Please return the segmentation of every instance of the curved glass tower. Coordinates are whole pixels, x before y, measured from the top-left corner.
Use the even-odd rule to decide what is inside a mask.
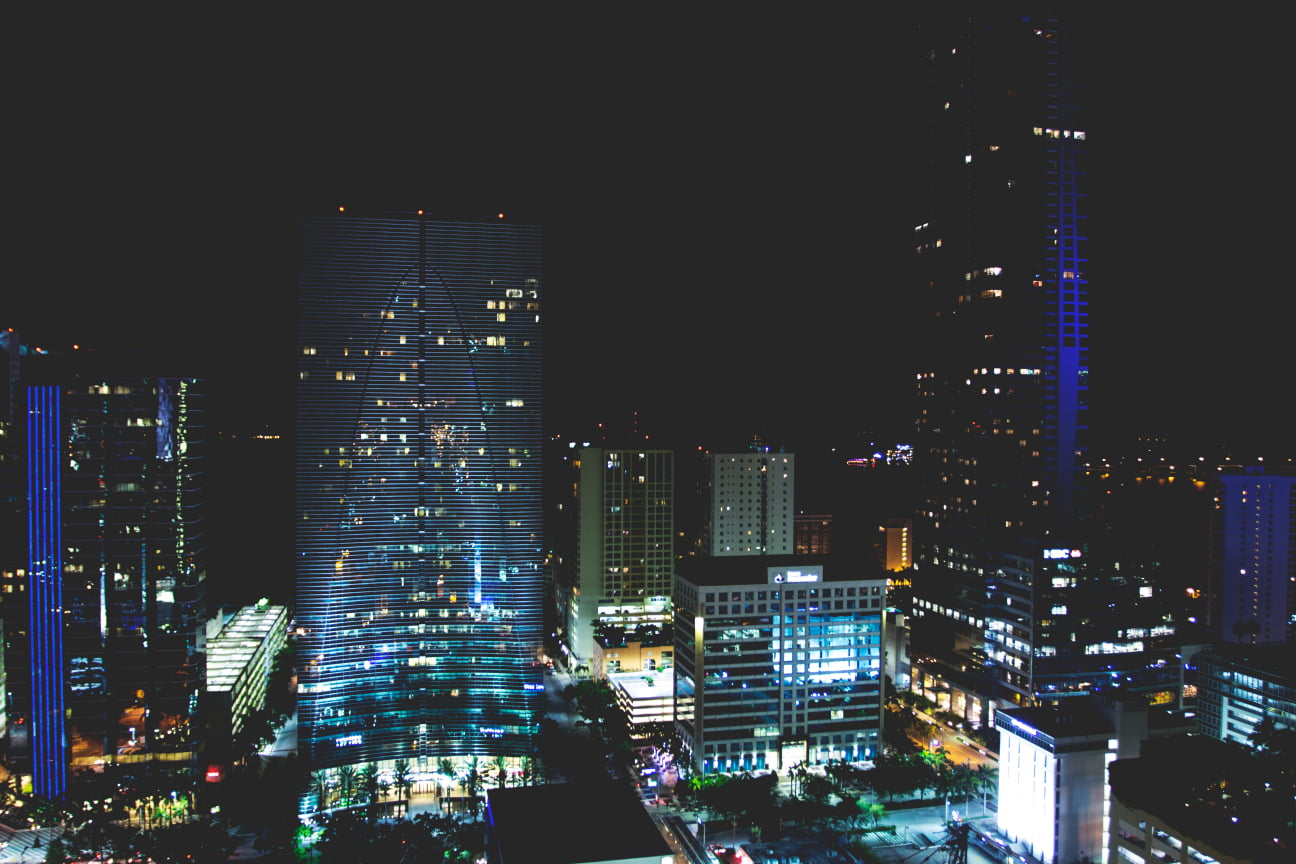
[[[539,676],[535,655],[542,641],[540,229],[536,226],[440,221],[417,215],[336,213],[298,223],[296,517],[301,745],[315,769],[375,761],[381,770],[400,758],[433,771],[442,758],[530,754]]]

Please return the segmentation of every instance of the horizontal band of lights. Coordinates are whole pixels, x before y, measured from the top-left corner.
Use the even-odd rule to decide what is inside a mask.
[[[462,755],[526,755],[535,729],[536,655],[543,634],[541,415],[541,234],[537,226],[433,221],[418,217],[345,214],[300,222],[297,323],[297,614],[301,635],[300,714],[304,750],[317,768],[396,759],[437,759]]]
[[[64,668],[62,594],[61,466],[62,444],[59,388],[55,386],[28,387],[28,518],[30,639],[32,702],[30,735],[33,767],[33,786],[35,793],[50,798],[60,798],[66,789],[67,755],[64,700],[65,673]]]

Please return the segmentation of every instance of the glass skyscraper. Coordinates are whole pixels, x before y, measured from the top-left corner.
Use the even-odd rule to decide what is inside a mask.
[[[382,771],[405,758],[414,770],[434,770],[444,758],[528,755],[535,726],[543,609],[541,475],[541,231],[535,226],[493,222],[444,221],[415,214],[336,212],[298,222],[296,437],[296,527],[301,747],[317,770],[373,761]]]
[[[30,727],[34,788],[51,798],[63,793],[70,767],[84,769],[131,754],[193,751],[189,725],[195,682],[185,666],[197,648],[197,632],[206,616],[201,387],[195,379],[45,374],[57,382],[26,387],[28,488]]]

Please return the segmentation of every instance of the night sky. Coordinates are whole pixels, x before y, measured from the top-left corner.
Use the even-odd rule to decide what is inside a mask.
[[[301,209],[342,204],[537,221],[546,226],[547,403],[550,431],[576,434],[597,420],[620,425],[637,408],[642,430],[712,444],[762,429],[774,440],[895,438],[908,428],[904,401],[915,365],[902,251],[908,247],[915,134],[900,18],[835,18],[843,9],[762,15],[733,9],[666,20],[660,10],[441,23],[412,33],[395,22],[251,27],[246,21],[175,22],[177,38],[159,45],[93,30],[34,39],[19,51],[17,97],[7,117],[11,212],[0,322],[41,345],[155,346],[212,381],[213,405],[241,424],[287,421],[291,397],[292,218]],[[1090,87],[1093,390],[1102,431],[1170,433],[1193,442],[1230,441],[1245,453],[1288,440],[1291,358],[1281,235],[1292,172],[1281,141],[1284,71],[1242,18],[1175,20],[1113,12],[1085,23],[1095,72]]]

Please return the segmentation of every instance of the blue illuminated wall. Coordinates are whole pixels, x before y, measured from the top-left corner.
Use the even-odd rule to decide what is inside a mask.
[[[60,391],[55,385],[28,388],[28,522],[31,686],[32,694],[30,735],[33,764],[33,785],[36,793],[53,799],[62,795],[67,785],[67,742],[65,718],[65,673],[63,651],[63,554],[61,512],[61,463],[62,449]]]
[[[482,755],[522,756],[531,752],[539,672],[535,662],[542,635],[541,441],[541,233],[537,227],[491,222],[447,222],[411,214],[336,214],[301,220],[298,235],[296,521],[301,731],[303,752],[317,768],[407,758],[417,768],[447,757]]]

